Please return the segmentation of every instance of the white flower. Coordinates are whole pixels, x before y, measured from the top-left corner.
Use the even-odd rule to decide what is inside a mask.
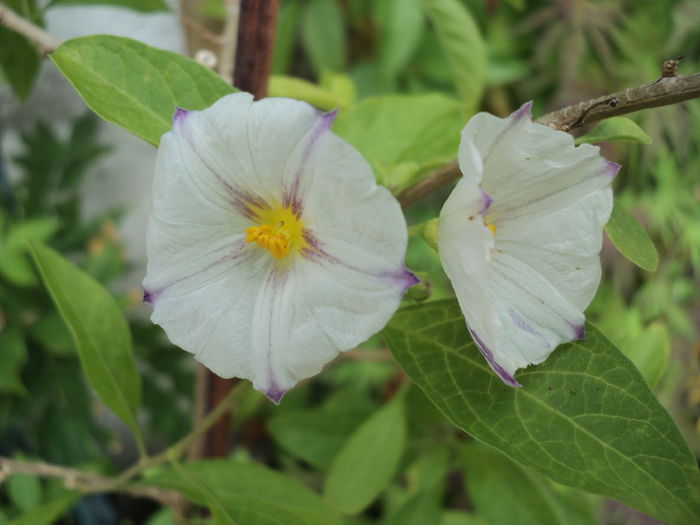
[[[172,342],[187,350],[217,375],[252,379],[254,386],[275,402],[298,381],[315,374],[340,351],[350,349],[381,329],[394,313],[406,288],[418,281],[402,264],[407,245],[406,225],[398,203],[386,189],[377,186],[369,165],[356,150],[329,130],[336,113],[321,113],[301,101],[271,98],[256,102],[245,92],[224,97],[204,111],[176,111],[172,130],[161,138],[153,190],[153,208],[147,235],[148,270],[144,283],[144,299],[153,305],[152,321],[163,327]]]
[[[445,270],[452,283],[473,340],[492,368],[504,382],[512,386],[520,386],[513,376],[516,369],[543,362],[559,344],[584,337],[584,311],[594,297],[600,278],[599,254],[602,244],[602,230],[612,211],[611,183],[620,166],[601,158],[598,147],[585,144],[575,148],[571,135],[531,122],[531,103],[527,103],[509,117],[503,119],[484,113],[476,114],[463,129],[459,153],[459,163],[463,176],[441,210],[438,232],[439,253]]]

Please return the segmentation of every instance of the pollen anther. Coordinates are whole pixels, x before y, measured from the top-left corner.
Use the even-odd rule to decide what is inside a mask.
[[[249,243],[255,242],[261,247],[268,249],[275,258],[280,259],[289,254],[289,234],[283,228],[284,222],[275,227],[268,224],[264,224],[260,226],[254,226],[250,227],[245,230],[246,236],[245,241]]]

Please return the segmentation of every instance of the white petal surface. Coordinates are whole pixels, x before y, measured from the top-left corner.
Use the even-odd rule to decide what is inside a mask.
[[[173,131],[165,134],[161,142],[154,185],[153,211],[148,230],[148,272],[144,281],[145,299],[154,306],[152,320],[164,327],[171,341],[194,354],[203,364],[222,377],[246,377],[275,402],[298,381],[316,373],[339,352],[353,347],[381,329],[397,308],[405,288],[417,281],[402,265],[407,243],[405,222],[398,203],[385,189],[377,187],[368,164],[354,149],[329,131],[334,115],[320,113],[307,104],[284,99],[267,99],[254,103],[249,95],[240,93],[223,98],[205,111],[176,113]],[[245,242],[245,229],[258,223],[257,210],[282,207],[293,209],[304,223],[306,247],[278,261],[263,247]]]
[[[600,157],[598,148],[587,145],[575,147],[571,135],[531,122],[530,104],[526,104],[507,119],[502,119],[483,113],[472,118],[463,130],[460,148],[460,167],[465,175],[463,183],[469,183],[472,193],[480,186],[494,200],[484,215],[485,222],[496,227],[495,243],[482,281],[468,280],[473,263],[465,252],[457,264],[452,245],[457,244],[465,251],[465,227],[442,236],[445,208],[441,214],[441,258],[454,287],[466,320],[477,344],[499,376],[508,384],[517,385],[512,376],[517,369],[541,362],[560,344],[583,336],[584,310],[592,300],[600,280],[599,254],[602,243],[602,230],[612,211],[612,195],[610,184],[619,166]],[[475,148],[483,164],[483,175],[480,181],[473,177]],[[467,203],[469,198],[461,197],[460,202]],[[495,323],[485,312],[498,319]]]

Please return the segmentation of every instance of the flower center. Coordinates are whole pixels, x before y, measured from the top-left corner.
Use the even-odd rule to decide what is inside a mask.
[[[494,237],[496,236],[496,233],[497,229],[495,225],[490,223],[485,222],[485,226],[489,229],[490,229]]]
[[[261,225],[250,227],[245,230],[246,236],[245,241],[249,243],[255,242],[259,246],[265,248],[277,259],[282,259],[295,250],[302,248],[306,243],[303,236],[303,225],[301,221],[289,208],[273,208],[259,213]]]

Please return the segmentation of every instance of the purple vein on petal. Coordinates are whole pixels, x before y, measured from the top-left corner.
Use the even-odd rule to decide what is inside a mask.
[[[485,192],[482,188],[480,188],[481,194],[481,200],[482,206],[479,212],[479,215],[484,215],[488,210],[492,204],[493,200],[491,196]]]
[[[620,164],[611,161],[605,160],[605,168],[604,173],[612,180],[615,178],[621,168]]]
[[[227,191],[231,197],[231,204],[237,212],[248,219],[255,220],[259,217],[256,210],[266,210],[270,208],[269,204],[261,197],[251,192],[237,188],[221,176],[218,171],[211,166],[205,159],[196,147],[188,128],[184,124],[184,117],[191,113],[188,112],[183,113],[181,117],[178,117],[179,107],[174,117],[174,124],[178,124],[177,128],[182,134],[192,151],[199,160],[215,177]]]
[[[508,308],[508,313],[511,319],[517,328],[546,342],[548,340],[543,336],[544,335],[531,325],[516,311],[512,308]]]
[[[237,265],[249,260],[255,256],[253,252],[245,250],[245,243],[241,242],[237,242],[238,246],[233,245],[238,249],[232,253],[225,255],[201,269],[191,274],[182,277],[162,286],[155,288],[144,288],[143,301],[153,307],[165,291],[169,288],[199,275],[216,266],[226,262],[237,261]]]
[[[271,336],[268,340],[266,356],[267,362],[267,369],[269,380],[269,387],[263,392],[274,404],[279,404],[282,397],[287,391],[279,386],[272,369],[272,361],[273,361]],[[266,279],[265,286],[270,286],[273,298],[279,293],[281,288],[285,284],[288,274],[288,270],[280,267],[275,267],[268,275]],[[269,308],[268,317],[268,333],[272,335],[272,329],[274,308]]]
[[[504,128],[500,131],[495,139],[494,139],[488,152],[482,159],[485,166],[491,155],[496,147],[509,133],[511,131],[517,127],[525,120],[531,121],[531,115],[532,101],[530,101],[525,103],[517,110],[507,117],[507,122]]]
[[[522,387],[515,378],[499,365],[496,361],[493,353],[480,338],[477,333],[467,326],[469,333],[470,333],[475,344],[487,361],[489,365],[504,383],[514,388]]]
[[[174,126],[182,121],[189,115],[190,111],[187,110],[179,107],[176,107],[175,111],[172,118],[172,125]]]
[[[302,174],[304,167],[308,162],[316,147],[320,138],[329,131],[333,122],[337,115],[338,111],[334,110],[326,113],[319,113],[319,116],[310,131],[310,136],[304,150],[301,165],[302,167],[294,176],[290,186],[285,189],[283,196],[283,207],[290,208],[297,217],[301,216],[303,209],[303,205],[300,194]]]

